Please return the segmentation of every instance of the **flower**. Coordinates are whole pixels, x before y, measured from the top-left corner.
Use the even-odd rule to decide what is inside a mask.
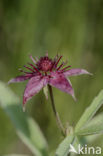
[[[39,58],[41,59],[36,58],[34,59],[30,54],[30,57],[34,64],[28,63],[29,66],[23,66],[29,71],[25,71],[21,69],[18,69],[25,74],[18,76],[15,78],[11,79],[8,83],[23,82],[21,81],[29,80],[24,91],[23,100],[23,105],[25,105],[25,103],[35,95],[44,87],[49,84],[50,85],[59,89],[60,90],[69,94],[75,99],[74,91],[72,87],[72,85],[70,81],[67,77],[79,75],[84,74],[90,74],[89,72],[84,69],[80,69],[78,68],[74,69],[70,69],[71,66],[64,66],[68,63],[66,62],[62,62],[59,66],[60,61],[62,57],[63,56],[55,55],[57,56],[53,59],[50,59],[48,56],[48,54],[44,55],[46,56]]]

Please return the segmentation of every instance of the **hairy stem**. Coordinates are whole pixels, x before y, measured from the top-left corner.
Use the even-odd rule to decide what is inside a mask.
[[[67,135],[65,134],[65,130],[59,116],[58,111],[57,113],[54,100],[52,88],[49,84],[48,87],[50,95],[51,102],[53,111],[56,118],[56,119],[58,126],[58,128],[62,131],[60,132],[64,135],[63,136]]]

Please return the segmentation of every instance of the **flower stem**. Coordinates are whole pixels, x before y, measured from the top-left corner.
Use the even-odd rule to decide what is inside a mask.
[[[59,116],[58,111],[57,113],[54,100],[52,88],[49,84],[48,87],[48,88],[50,95],[51,102],[53,111],[56,118],[56,119],[58,126],[61,131],[61,132],[63,135],[63,136],[67,135],[65,133],[65,130]]]

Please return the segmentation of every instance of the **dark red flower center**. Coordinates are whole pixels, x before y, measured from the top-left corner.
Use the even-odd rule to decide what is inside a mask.
[[[51,70],[53,66],[53,61],[46,56],[45,57],[41,57],[39,61],[37,62],[37,66],[39,70],[46,72],[51,71]]]

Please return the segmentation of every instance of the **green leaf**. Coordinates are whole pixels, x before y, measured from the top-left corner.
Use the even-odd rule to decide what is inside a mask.
[[[95,98],[92,103],[85,111],[77,124],[75,128],[75,132],[78,133],[81,128],[89,122],[87,121],[90,121],[93,116],[94,116],[97,111],[101,106],[103,103],[103,89],[96,98],[95,96]]]
[[[80,143],[77,137],[76,136],[73,142],[73,144],[72,144],[76,151],[78,151],[78,146]],[[71,152],[70,156],[77,156],[77,154],[72,152]]]
[[[95,141],[103,136],[103,134],[99,133],[101,134],[88,135],[89,136],[81,136],[84,137],[86,144],[89,144],[87,143],[92,144],[93,142],[97,142]]]
[[[62,142],[59,146],[56,151],[56,155],[54,156],[67,156],[69,154],[70,144],[72,144],[74,139],[74,136],[72,135],[68,136],[62,141]]]
[[[77,134],[78,135],[90,135],[103,133],[103,113],[100,114],[95,117],[85,126],[81,129],[79,131]]]
[[[19,105],[19,99],[11,90],[8,86],[1,82],[0,83],[0,104],[1,106],[6,112],[9,116],[13,123],[16,129],[16,131],[18,135],[22,140],[30,149],[36,156],[40,156],[47,155],[47,144],[45,139],[40,129],[35,121],[25,113],[22,110],[22,104]]]

